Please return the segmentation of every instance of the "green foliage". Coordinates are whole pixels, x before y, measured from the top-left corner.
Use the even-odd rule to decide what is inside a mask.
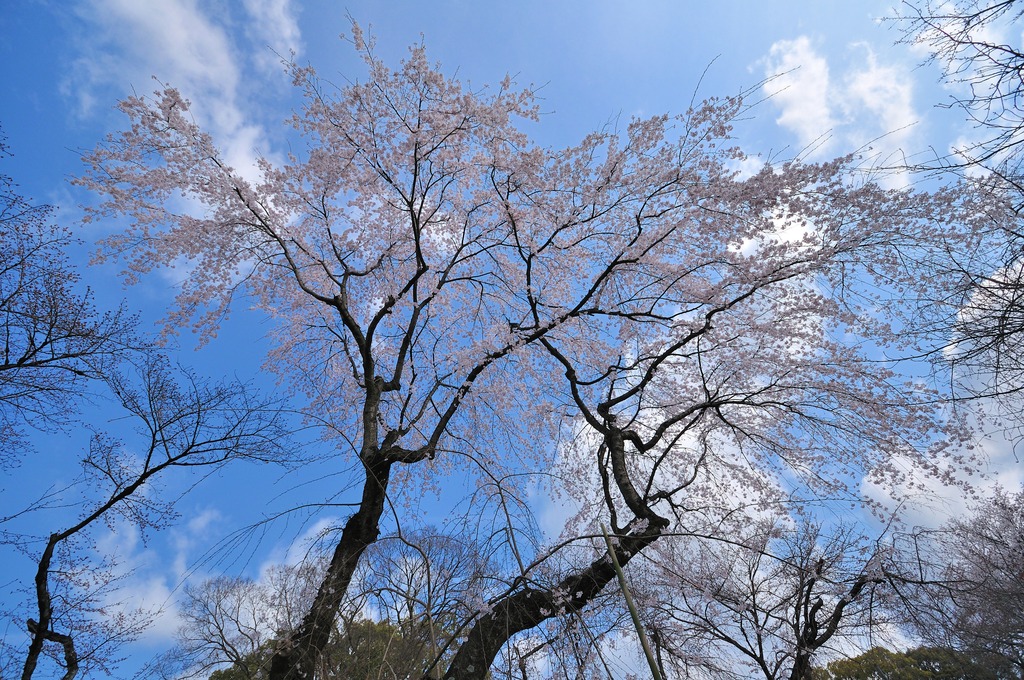
[[[259,676],[255,673],[259,672],[246,667],[242,667],[235,665],[229,668],[215,671],[209,676],[209,680],[251,680]],[[254,659],[251,662],[254,669],[259,669],[259,662]]]
[[[970,656],[949,648],[920,647],[901,654],[878,646],[857,657],[830,662],[826,669],[815,669],[814,680],[1007,680],[1019,676],[978,664]]]
[[[428,645],[417,636],[404,633],[391,623],[363,620],[353,622],[341,633],[326,655],[325,663],[340,677],[356,680],[370,679],[405,680],[420,679],[430,662]]]
[[[335,633],[320,662],[319,678],[342,678],[349,680],[420,680],[433,660],[430,646],[427,640],[413,631],[405,631],[390,623],[362,619],[350,621]],[[271,655],[267,648],[246,657],[243,662],[211,673],[208,680],[258,680],[265,677],[265,670]]]

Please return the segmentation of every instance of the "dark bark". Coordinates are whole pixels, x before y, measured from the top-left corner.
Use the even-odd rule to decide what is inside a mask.
[[[361,555],[378,537],[381,517],[383,513],[392,461],[379,453],[364,466],[366,475],[359,509],[346,521],[341,537],[336,546],[326,573],[311,607],[300,625],[275,652],[270,665],[269,680],[312,680],[317,663],[329,641],[337,613],[346,594]]]
[[[34,674],[45,641],[53,641],[63,645],[65,652],[66,671],[63,680],[71,680],[77,675],[78,667],[77,656],[71,636],[58,633],[50,629],[52,618],[52,607],[48,581],[49,571],[55,547],[66,535],[56,533],[51,535],[39,561],[35,581],[39,621],[28,619],[27,626],[31,636],[31,641],[23,669],[22,680],[30,680]]]
[[[153,478],[170,469],[218,465],[241,457],[270,461],[280,457],[283,432],[277,425],[277,415],[268,411],[267,404],[252,403],[243,385],[209,386],[190,377],[187,391],[176,383],[163,358],[156,355],[144,358],[147,363],[140,371],[141,389],[123,376],[113,375],[107,378],[107,384],[125,411],[141,420],[149,437],[149,447],[138,473],[122,478],[118,459],[112,454],[121,447],[119,442],[95,436],[83,464],[99,478],[109,480],[113,485],[110,495],[73,526],[51,534],[39,559],[35,579],[37,618],[27,620],[30,642],[23,668],[22,680],[30,680],[36,671],[46,641],[63,646],[65,663],[64,680],[71,680],[79,672],[79,660],[73,636],[53,630],[54,604],[51,589],[51,574],[61,575],[54,563],[59,544],[87,531],[97,521],[108,518],[118,507],[133,503],[134,496]],[[155,526],[161,520],[158,512],[143,505],[128,511],[144,514],[140,526]],[[74,624],[80,639],[89,637],[88,626]],[[101,571],[92,576],[100,580],[113,577]],[[73,616],[76,610],[72,609],[59,614]]]
[[[30,633],[34,636],[39,632],[39,635],[46,640],[60,644],[64,650],[64,654],[66,671],[61,680],[73,680],[77,675],[79,669],[77,653],[75,649],[73,638],[69,635],[56,632],[52,630],[39,631],[38,624],[30,618],[27,622]]]
[[[444,680],[484,680],[497,654],[511,638],[567,611],[579,611],[597,597],[607,584],[617,579],[610,557],[606,553],[584,569],[564,578],[550,589],[525,588],[503,598],[493,604],[490,612],[478,618],[444,674]],[[616,557],[623,567],[637,554],[658,539],[669,522],[663,520],[648,524],[643,531],[618,537],[618,544],[615,549]]]
[[[839,602],[824,622],[818,622],[818,616],[824,603],[821,597],[811,601],[813,587],[822,574],[825,564],[820,561],[806,586],[804,596],[800,605],[805,610],[803,628],[799,632],[794,658],[794,664],[789,680],[813,680],[812,667],[812,655],[835,635],[847,606],[859,597],[867,585],[883,582],[881,577],[863,574],[856,579],[848,592]]]
[[[608,584],[618,578],[610,555],[606,553],[587,566],[564,578],[551,588],[527,587],[499,599],[491,604],[490,609],[476,620],[451,662],[444,676],[444,680],[484,680],[498,652],[517,634],[567,612],[579,611],[595,599]],[[656,541],[670,524],[669,520],[656,513],[652,507],[652,496],[640,493],[630,477],[626,451],[627,441],[639,449],[652,447],[653,443],[646,445],[631,431],[617,426],[610,412],[611,402],[600,403],[596,410],[602,419],[597,418],[578,397],[577,402],[589,422],[601,433],[603,440],[597,456],[606,482],[605,499],[613,520],[616,514],[614,501],[607,486],[609,476],[604,466],[611,465],[610,479],[635,518],[624,533],[617,532],[613,542],[615,559],[624,568],[633,557]],[[580,395],[575,389],[577,378],[571,366],[552,344],[542,340],[545,346],[566,368],[566,375],[574,389],[574,397]]]

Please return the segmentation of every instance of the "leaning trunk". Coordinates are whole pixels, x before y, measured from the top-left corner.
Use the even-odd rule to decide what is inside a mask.
[[[271,660],[269,680],[312,680],[317,663],[329,641],[336,617],[362,554],[378,538],[380,522],[384,507],[392,462],[380,454],[365,465],[366,476],[359,508],[346,522],[342,534],[312,605],[298,628],[279,646]]]
[[[561,580],[557,585],[548,589],[526,588],[501,599],[492,606],[490,611],[479,617],[447,669],[444,680],[485,680],[496,656],[512,637],[566,612],[580,610],[595,598],[608,583],[616,580],[616,572],[608,555],[604,554],[584,569]],[[618,544],[615,548],[616,558],[623,567],[639,552],[656,541],[667,522],[663,520],[637,534],[618,537]]]

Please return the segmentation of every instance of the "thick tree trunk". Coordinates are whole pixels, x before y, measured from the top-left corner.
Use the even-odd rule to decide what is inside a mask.
[[[59,534],[51,535],[38,563],[35,579],[36,594],[39,617],[38,621],[28,620],[28,628],[31,636],[31,640],[28,653],[23,667],[22,680],[30,680],[34,673],[50,626],[52,614],[51,600],[48,585],[49,568],[55,547],[59,540]]]
[[[312,680],[318,661],[329,641],[337,615],[361,556],[365,549],[378,539],[380,520],[383,513],[392,462],[378,453],[365,467],[366,475],[359,509],[346,522],[325,576],[312,605],[301,624],[277,650],[271,660],[269,680]]]
[[[811,650],[801,649],[797,650],[794,661],[794,665],[790,675],[790,680],[812,680]]]
[[[40,655],[42,654],[44,642],[49,641],[59,644],[64,648],[65,672],[61,680],[73,680],[77,675],[79,667],[77,654],[72,636],[51,630],[52,619],[53,615],[51,598],[49,590],[49,572],[54,552],[58,543],[78,528],[70,532],[57,533],[51,534],[39,561],[35,581],[39,620],[27,619],[27,626],[31,639],[22,674],[22,680],[31,680],[36,669]]]
[[[444,680],[484,680],[496,656],[512,637],[568,610],[580,610],[595,598],[608,583],[616,579],[616,573],[609,558],[606,554],[585,568],[563,579],[552,589],[526,588],[504,598],[494,604],[490,612],[479,617],[450,664],[444,676]],[[657,540],[667,522],[662,521],[638,534],[619,537],[615,556],[624,567],[632,557]]]

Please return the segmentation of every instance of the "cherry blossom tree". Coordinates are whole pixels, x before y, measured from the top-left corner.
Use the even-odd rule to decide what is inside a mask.
[[[910,322],[902,301],[925,298],[946,281],[919,277],[916,262],[952,248],[972,248],[989,221],[1008,217],[987,195],[961,186],[933,193],[888,190],[852,179],[850,157],[820,164],[769,163],[750,177],[736,171],[744,157],[730,140],[731,123],[746,111],[742,98],[711,99],[677,116],[655,116],[593,133],[566,149],[538,147],[524,131],[539,121],[533,96],[506,79],[495,89],[473,90],[431,64],[420,45],[395,70],[386,66],[356,27],[353,40],[365,63],[367,78],[335,90],[307,67],[291,67],[306,104],[291,122],[302,141],[282,163],[261,158],[257,179],[228,166],[215,141],[189,116],[189,103],[173,87],[120,103],[131,124],[88,155],[89,172],[78,182],[103,197],[88,219],[127,218],[126,230],[104,242],[103,253],[125,260],[128,280],[186,259],[190,270],[168,319],[169,328],[190,322],[207,338],[239,298],[275,318],[277,346],[266,362],[306,395],[308,415],[342,459],[355,462],[361,482],[358,509],[339,526],[321,585],[301,623],[273,653],[269,678],[312,678],[366,549],[377,541],[398,488],[406,499],[444,487],[446,478],[475,476],[492,517],[503,518],[502,547],[486,596],[461,625],[444,678],[483,678],[514,641],[585,610],[615,578],[599,528],[610,525],[617,560],[624,565],[692,518],[693,509],[761,499],[763,488],[783,489],[794,502],[823,495],[857,502],[865,478],[884,487],[910,482],[908,469],[952,480],[967,432],[905,358],[927,350],[899,332]],[[553,544],[530,539],[527,496],[544,479],[579,506],[575,519]]]

